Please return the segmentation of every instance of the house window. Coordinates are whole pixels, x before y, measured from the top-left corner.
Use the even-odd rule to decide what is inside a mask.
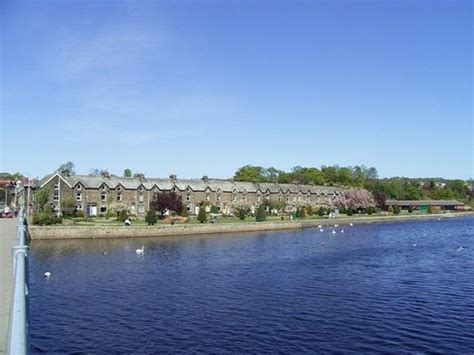
[[[76,192],[76,201],[80,202],[81,200],[82,202],[82,192],[78,192],[80,191]]]
[[[138,197],[139,202],[143,202],[144,201],[144,197],[142,192],[140,195],[139,193],[139,199]]]
[[[59,191],[57,190],[55,190],[53,196],[53,200],[55,201],[59,201]]]
[[[232,192],[232,201],[233,201],[235,202],[237,198],[237,191],[234,189]]]
[[[246,200],[247,195],[247,191],[245,190],[244,189],[242,196],[242,200]]]
[[[82,210],[82,205],[78,204],[77,206],[76,204],[76,210]]]
[[[82,190],[82,189],[81,185],[78,185],[77,188],[78,191]]]
[[[216,200],[219,201],[221,200],[221,191],[219,188],[217,191],[217,195]]]
[[[191,200],[191,191],[190,187],[187,187],[186,192],[186,201],[190,202],[189,201]]]
[[[206,192],[206,201],[210,201],[210,199],[211,193],[209,189],[207,189]]]
[[[54,186],[54,190],[59,190],[59,183],[55,183]]]
[[[138,213],[144,213],[145,209],[144,205],[138,205]]]
[[[117,193],[117,202],[121,202],[122,200],[122,193],[123,192],[119,191]]]
[[[101,206],[100,209],[100,213],[106,213],[107,211],[107,207],[105,206]]]

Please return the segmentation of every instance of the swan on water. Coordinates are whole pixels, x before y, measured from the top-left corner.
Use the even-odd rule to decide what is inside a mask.
[[[353,223],[348,224],[351,226],[353,226]]]
[[[144,252],[144,245],[142,245],[141,249],[137,249],[135,250],[137,254],[143,254]]]
[[[51,273],[49,272],[45,272],[44,275],[44,277],[49,278],[51,275]]]
[[[415,243],[414,242],[413,247],[416,247],[418,245]]]
[[[324,229],[320,228],[320,232],[324,232]]]
[[[332,234],[335,235],[337,232],[334,230],[332,230]]]
[[[344,233],[344,229],[343,229],[339,232]]]
[[[461,245],[457,250],[458,251],[462,251],[464,249]]]

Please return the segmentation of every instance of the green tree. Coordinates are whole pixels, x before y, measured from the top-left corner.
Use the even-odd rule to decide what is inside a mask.
[[[128,211],[126,209],[122,209],[122,210],[118,212],[117,220],[123,222],[127,219],[128,219],[129,215],[128,217]]]
[[[325,215],[325,211],[324,207],[321,206],[318,211],[318,216],[322,217],[323,216]]]
[[[394,205],[393,208],[393,213],[397,215],[400,214],[401,211],[400,206],[396,205]]]
[[[267,220],[266,219],[266,212],[265,207],[262,203],[257,209],[256,214],[256,221],[258,222]]]
[[[241,220],[245,220],[246,216],[250,213],[250,209],[248,206],[242,205],[240,205],[233,208],[237,217]]]
[[[60,173],[63,173],[73,175],[75,174],[75,169],[74,171],[75,165],[70,161],[67,162],[62,164],[61,164],[56,171]]]
[[[237,181],[260,182],[265,182],[265,178],[263,175],[263,168],[258,166],[247,165],[242,167],[237,170],[234,176],[234,180]]]
[[[131,170],[127,168],[127,170],[126,168],[123,172],[123,176],[126,177],[132,177],[132,172]]]
[[[35,197],[35,201],[37,205],[37,207],[39,211],[43,211],[45,204],[48,202],[50,193],[50,189],[46,186],[42,188],[41,188],[36,192]]]
[[[156,211],[151,207],[150,207],[145,218],[146,223],[149,225],[154,225],[156,222],[157,224],[157,218]]]
[[[304,219],[306,216],[305,208],[303,207],[302,206],[299,210],[299,217],[300,219]]]
[[[212,205],[210,209],[210,213],[214,214],[218,214],[219,212],[219,210],[217,206],[216,205]]]
[[[308,215],[308,216],[312,216],[314,213],[314,211],[311,205],[307,205],[309,206],[306,206],[306,211]]]
[[[201,206],[199,209],[199,214],[198,212],[197,220],[201,223],[206,223],[207,221],[207,214],[204,206]]]

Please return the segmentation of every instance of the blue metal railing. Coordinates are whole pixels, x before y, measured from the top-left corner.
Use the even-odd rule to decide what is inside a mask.
[[[17,239],[18,245],[12,247],[13,275],[13,287],[12,304],[10,320],[8,355],[28,354],[28,334],[27,311],[27,298],[28,294],[27,279],[27,262],[28,250],[26,232],[26,226],[23,207],[18,214]]]

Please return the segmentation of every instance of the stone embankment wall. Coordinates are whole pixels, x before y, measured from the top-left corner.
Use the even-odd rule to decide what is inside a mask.
[[[259,222],[229,223],[225,223],[189,225],[185,224],[179,225],[131,226],[36,226],[29,226],[29,232],[31,239],[91,239],[95,238],[148,237],[175,236],[189,235],[233,233],[263,231],[295,229],[315,227],[319,225],[332,225],[337,224],[342,225],[352,223],[356,224],[365,223],[399,222],[411,220],[432,219],[467,216],[474,216],[473,212],[459,213],[436,215],[409,215],[343,218],[318,220]]]

